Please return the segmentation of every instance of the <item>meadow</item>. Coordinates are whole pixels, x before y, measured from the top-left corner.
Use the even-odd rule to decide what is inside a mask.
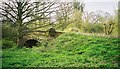
[[[11,48],[3,49],[2,54],[2,67],[118,67],[118,57],[120,53],[119,52],[118,43],[119,45],[120,41],[118,38],[103,37],[95,36],[91,36],[79,34],[71,33],[64,33],[58,37],[49,41],[48,42],[46,45],[39,45],[36,47],[31,48],[27,48],[25,47],[20,49],[15,46]]]

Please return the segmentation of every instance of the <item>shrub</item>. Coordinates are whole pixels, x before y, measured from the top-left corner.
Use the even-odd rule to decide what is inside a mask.
[[[17,44],[12,41],[7,40],[3,39],[2,42],[2,49],[6,49],[11,48],[15,46],[17,46],[15,45]]]
[[[17,27],[14,27],[9,24],[11,23],[3,23],[2,26],[2,38],[12,41],[16,42],[17,38],[17,32],[18,34]]]
[[[55,28],[50,28],[49,30],[49,34],[51,37],[55,37],[56,32]]]
[[[0,46],[2,46],[2,40],[0,40]]]
[[[96,24],[92,23],[84,23],[82,26],[81,31],[87,33],[103,33],[104,32],[102,24],[100,24],[94,23]]]

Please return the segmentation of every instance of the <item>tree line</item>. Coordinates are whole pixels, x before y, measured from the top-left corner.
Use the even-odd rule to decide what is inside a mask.
[[[1,18],[0,18],[2,25],[3,30],[2,33],[3,38],[6,38],[14,41],[18,43],[18,47],[20,47],[22,46],[19,41],[23,36],[28,35],[29,32],[40,30],[43,30],[51,28],[51,27],[56,29],[59,30],[64,31],[69,29],[70,27],[70,31],[80,32],[89,33],[101,33],[106,35],[110,35],[113,34],[118,35],[118,12],[119,11],[115,10],[115,15],[110,15],[109,13],[100,11],[98,13],[96,12],[87,12],[84,10],[85,4],[82,2],[76,2],[78,1],[70,2],[58,2],[57,0],[51,1],[53,2],[49,1],[45,2],[46,1],[41,0],[33,2],[30,0],[9,0],[7,1],[2,1],[0,5],[0,14]]]

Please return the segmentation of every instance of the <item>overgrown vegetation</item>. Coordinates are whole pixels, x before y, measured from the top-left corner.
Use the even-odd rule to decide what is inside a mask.
[[[70,33],[72,34],[65,34],[61,35],[57,38],[53,40],[48,43],[47,47],[43,46],[36,47],[32,48],[25,48],[21,49],[15,48],[7,49],[3,50],[3,67],[20,67],[24,66],[33,67],[35,66],[40,67],[59,67],[57,66],[64,67],[85,67],[83,66],[90,67],[118,67],[118,58],[119,52],[118,43],[120,43],[120,40],[116,39],[118,38],[110,38],[90,36],[86,36],[78,34]]]
[[[49,3],[49,0],[47,2],[43,0],[32,2],[32,0],[6,0],[0,2],[0,23],[2,23],[2,40],[0,40],[0,44],[2,44],[3,53],[2,56],[3,60],[2,65],[4,67],[53,67],[104,67],[118,67],[118,59],[119,51],[118,44],[120,44],[120,39],[116,38],[118,37],[118,25],[119,27],[118,21],[119,11],[120,9],[115,9],[115,13],[116,14],[112,15],[107,12],[100,11],[96,12],[88,12],[84,10],[85,5],[83,2],[79,2],[76,0],[73,1],[75,2],[58,2],[58,0],[50,1]],[[1,50],[0,53],[2,53]],[[28,47],[30,48],[25,48]]]
[[[7,49],[16,47],[16,43],[15,43],[12,41],[7,40],[3,39],[4,40],[0,40],[2,43],[2,49]]]

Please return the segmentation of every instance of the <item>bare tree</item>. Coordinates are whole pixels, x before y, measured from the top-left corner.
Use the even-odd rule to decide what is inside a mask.
[[[104,32],[106,35],[110,35],[113,31],[115,22],[114,24],[113,20],[109,20],[108,22],[103,24],[104,30]]]
[[[57,21],[58,23],[57,28],[62,28],[63,31],[70,23],[70,21],[69,21],[72,10],[72,3],[70,2],[63,2],[65,3],[61,2],[59,4],[58,11],[56,13]]]
[[[9,21],[11,24],[19,28],[17,28],[18,30],[18,35],[17,33],[18,39],[18,47],[21,47],[22,46],[20,42],[20,39],[29,31],[27,30],[26,30],[28,25],[35,22],[35,21],[43,19],[47,19],[44,17],[42,17],[42,16],[49,11],[47,10],[51,10],[49,9],[56,3],[54,2],[46,2],[42,1],[44,2],[40,1],[42,2],[35,1],[37,2],[33,2],[30,0],[9,0],[5,1],[2,1],[2,4],[0,6],[0,16],[1,14],[3,18],[1,19]],[[45,7],[40,7],[44,5],[45,5]],[[50,14],[48,14],[44,16],[46,16],[46,17]],[[40,27],[42,27],[41,25]]]
[[[82,21],[82,17],[84,12],[84,8],[85,4],[83,2],[79,2],[76,0],[73,2],[73,11],[74,9],[73,14],[73,19],[75,27],[77,27],[79,30],[81,27]]]

